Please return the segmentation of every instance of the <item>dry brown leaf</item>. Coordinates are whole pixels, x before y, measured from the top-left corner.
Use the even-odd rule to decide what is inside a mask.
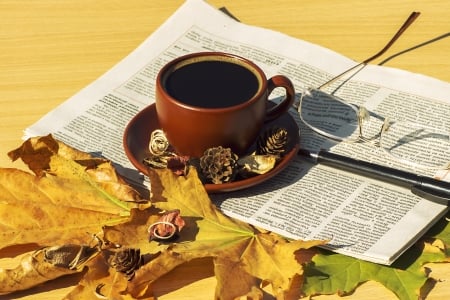
[[[226,257],[214,258],[214,272],[220,280],[218,280],[215,295],[215,299],[236,299],[245,295],[249,299],[263,299],[263,293],[259,287],[261,283],[261,281],[247,272],[243,266],[243,262],[232,259],[230,260]],[[231,273],[230,270],[234,270]]]
[[[138,205],[133,201],[142,202],[139,194],[122,180],[108,161],[91,157],[90,155],[73,149],[49,136],[28,139],[18,148],[8,153],[13,160],[21,158],[37,176],[15,169],[0,169],[0,247],[5,247],[17,244],[35,243],[45,246],[54,244],[77,243],[85,243],[91,239],[88,233],[94,234],[99,232],[102,225],[110,225],[125,221],[124,215],[129,213],[130,208]]]
[[[127,281],[123,278],[122,274],[114,272],[110,272],[110,267],[107,263],[107,258],[103,254],[96,257],[91,261],[88,267],[88,273],[81,280],[77,287],[64,297],[65,300],[77,300],[108,299],[119,299],[123,300],[134,299],[129,295],[121,293],[121,291],[126,290]],[[103,283],[109,283],[106,285]]]
[[[117,173],[110,161],[102,158],[96,158],[87,153],[75,149],[61,142],[56,140],[50,135],[47,136],[31,138],[26,141],[18,148],[9,152],[8,155],[14,161],[20,158],[38,177],[50,174],[64,179],[83,180],[90,183],[93,187],[97,187],[108,194],[117,196],[121,201],[138,202],[142,201],[139,193],[126,183]]]
[[[216,299],[233,299],[240,296],[246,296],[250,299],[260,299],[263,293],[261,287],[270,283],[274,295],[281,299],[300,291],[299,280],[302,275],[302,264],[308,262],[312,255],[298,255],[302,250],[326,243],[323,241],[290,241],[269,232],[260,232],[255,228],[245,223],[230,218],[222,214],[211,202],[195,171],[191,169],[187,177],[178,177],[166,170],[155,171],[151,176],[153,205],[160,209],[133,210],[130,221],[119,225],[107,226],[104,231],[105,238],[115,244],[139,249],[152,257],[148,262],[135,271],[135,276],[122,291],[113,288],[109,285],[122,286],[126,281],[125,276],[116,276],[117,272],[111,267],[108,276],[102,279],[99,274],[87,273],[82,284],[89,286],[88,290],[94,290],[100,283],[105,285],[103,290],[124,295],[131,295],[138,299],[151,297],[154,282],[180,265],[198,258],[212,257],[215,265],[215,272],[218,282],[216,293]],[[176,240],[166,243],[149,242],[147,228],[158,219],[162,211],[167,211],[178,208],[186,224]],[[305,259],[299,262],[299,257]],[[111,293],[104,296],[110,297]]]
[[[4,245],[34,242],[52,244],[82,242],[81,233],[89,232],[96,233],[95,228],[103,228],[103,242],[101,254],[87,263],[88,270],[76,288],[68,295],[66,299],[153,299],[153,282],[182,264],[202,258],[212,258],[217,279],[216,299],[232,299],[242,296],[252,299],[261,299],[263,294],[262,287],[270,285],[275,296],[279,299],[284,299],[300,290],[303,269],[302,264],[310,262],[311,248],[326,241],[290,241],[269,232],[262,232],[246,223],[226,217],[212,204],[194,168],[186,177],[175,176],[170,170],[161,170],[151,173],[152,195],[153,205],[135,205],[142,200],[136,192],[119,178],[109,162],[77,151],[47,136],[29,140],[9,154],[13,159],[21,158],[37,176],[21,171],[10,169],[0,169],[0,191],[3,195],[0,202],[0,216],[5,217],[8,212],[13,215],[0,223]],[[149,238],[149,227],[160,220],[164,212],[179,210],[185,224],[181,231],[171,240],[156,241]],[[127,274],[111,265],[111,258],[128,249],[138,254],[137,261],[126,268]],[[121,215],[124,211],[130,214],[126,222]],[[34,240],[38,235],[44,239]]]
[[[119,214],[128,210],[126,203],[120,207],[108,199],[109,195],[104,195],[102,190],[81,178],[63,178],[50,174],[39,178],[27,172],[14,169],[0,169],[0,198],[5,205],[12,206],[26,206],[28,202],[31,205],[50,205],[55,206],[55,209],[76,208],[82,209],[88,211],[96,211],[114,214]]]
[[[68,275],[80,272],[83,268],[86,262],[96,256],[99,252],[99,248],[86,245],[81,246],[72,244],[43,248],[31,253],[28,253],[22,257],[20,264],[14,268],[10,269],[0,269],[0,295],[6,294],[17,291],[27,289],[64,275]]]
[[[35,174],[11,168],[0,168],[0,248],[21,244],[31,244],[41,247],[57,245],[81,245],[91,243],[94,234],[101,232],[102,226],[116,224],[126,221],[131,207],[146,206],[137,192],[123,181],[117,174],[111,163],[103,159],[98,159],[69,147],[49,136],[29,139],[19,147],[8,154],[15,160],[21,158]],[[30,262],[11,270],[0,269],[0,293],[6,293],[38,284],[43,281],[74,272],[65,269],[61,270],[29,255]],[[34,276],[37,271],[41,276]]]
[[[136,289],[137,293],[128,292],[128,281],[125,275],[118,272],[112,267],[107,264],[110,256],[124,248],[134,248],[139,249],[144,256],[150,257],[148,260],[153,264],[151,258],[155,256],[167,257],[162,265],[154,267],[163,269],[147,274],[147,279],[151,282],[158,279],[161,275],[166,273],[185,261],[171,258],[170,244],[161,244],[154,241],[150,242],[150,234],[148,231],[149,226],[158,221],[163,212],[159,209],[152,206],[145,209],[132,209],[129,220],[126,222],[112,226],[104,226],[103,231],[103,237],[112,247],[103,251],[103,259],[98,259],[92,262],[88,271],[76,289],[69,294],[68,299],[90,299],[97,296],[93,293],[101,286],[100,292],[104,297],[112,299],[125,299],[130,296],[141,299],[147,299],[152,296],[143,297],[151,292],[151,285],[147,281],[138,289]]]
[[[34,201],[32,197],[29,200],[4,202],[4,198],[1,196],[0,209],[0,242],[1,248],[19,244],[35,243],[42,246],[66,243],[85,243],[92,238],[89,234],[94,234],[100,232],[103,224],[116,224],[125,221],[125,217],[120,216],[116,213],[102,212],[99,210],[93,210],[74,207],[60,206],[49,203],[42,203]]]

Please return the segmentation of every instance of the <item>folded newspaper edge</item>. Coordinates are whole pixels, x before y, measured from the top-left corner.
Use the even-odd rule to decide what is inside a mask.
[[[148,187],[147,178],[132,166],[123,150],[122,137],[126,125],[138,112],[154,102],[154,82],[158,70],[171,59],[190,52],[211,51],[229,52],[251,59],[262,68],[268,77],[278,74],[289,76],[299,94],[304,88],[317,86],[356,63],[352,60],[330,50],[277,32],[244,24],[239,22],[200,0],[188,0],[136,49],[114,67],[25,130],[25,138],[51,133],[60,140],[82,151],[93,153],[110,159],[122,175],[135,184]],[[422,199],[412,194],[409,190],[325,166],[312,164],[298,157],[283,172],[265,183],[241,191],[211,195],[212,200],[225,214],[293,239],[331,239],[327,248],[340,253],[376,263],[391,264],[448,210],[447,206]],[[368,65],[338,90],[339,96],[366,107],[382,116],[396,111],[396,118],[402,117],[450,129],[450,119],[443,117],[442,111],[450,112],[450,84],[422,75],[386,67]],[[322,148],[333,152],[382,164],[392,164],[375,148],[362,145],[336,144],[314,135],[301,122],[294,107],[290,112],[299,124],[302,147],[312,150]],[[450,176],[448,171],[438,175],[447,180]],[[276,90],[271,97],[277,98]],[[431,105],[435,109],[427,110]]]

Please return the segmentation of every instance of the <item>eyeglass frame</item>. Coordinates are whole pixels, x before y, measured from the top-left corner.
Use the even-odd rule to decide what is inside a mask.
[[[357,113],[358,133],[358,137],[350,141],[355,142],[367,142],[372,141],[381,137],[383,133],[388,131],[392,123],[392,121],[387,117],[383,117],[383,123],[378,133],[374,136],[370,138],[365,137],[363,133],[363,123],[371,117],[369,112],[364,106],[357,106],[337,97],[332,94],[323,91],[322,89],[340,79],[345,75],[359,68],[360,69],[372,61],[381,56],[391,48],[391,47],[414,21],[419,17],[420,12],[413,11],[395,34],[381,50],[372,56],[344,71],[316,88],[308,88],[303,91],[300,98],[297,109],[299,113],[300,117],[304,124],[318,134],[336,142],[349,141],[327,133],[315,127],[307,122],[303,119],[301,110],[303,97],[308,93],[315,90],[331,96],[340,102],[352,108]],[[408,162],[409,165],[415,167],[422,168],[424,167],[412,162]],[[400,162],[404,160],[399,158]]]
[[[301,112],[301,106],[302,100],[306,93],[310,92],[312,90],[321,90],[356,69],[363,67],[372,61],[383,55],[398,39],[406,30],[419,16],[420,12],[413,11],[395,34],[381,50],[372,56],[359,63],[352,67],[344,71],[323,84],[316,88],[309,88],[303,91],[301,95],[297,110],[298,110],[300,117],[305,125],[306,125],[315,132],[332,140],[337,141],[343,141],[321,131],[320,130],[312,126],[303,120]],[[366,108],[362,107],[357,107],[358,123],[358,128],[359,132],[358,141],[367,141],[364,137],[362,133],[362,125],[364,121],[371,117]],[[389,120],[385,119],[383,126],[380,130],[380,134],[389,128]],[[352,105],[348,103],[352,108],[357,109]]]

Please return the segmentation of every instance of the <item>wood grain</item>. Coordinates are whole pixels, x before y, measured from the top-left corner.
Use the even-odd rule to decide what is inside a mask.
[[[23,130],[59,104],[97,78],[133,50],[182,4],[182,0],[95,0],[62,0],[1,0],[0,8],[0,167],[24,168],[21,164],[10,162],[6,153],[20,144]],[[359,1],[305,0],[301,1],[287,0],[268,1],[254,0],[239,1],[223,0],[207,1],[217,7],[225,6],[244,23],[271,29],[327,47],[356,60],[362,60],[381,48],[412,10],[417,10],[423,13],[389,52],[394,53],[450,32],[448,17],[450,2],[438,0],[399,0]],[[210,260],[204,259],[184,266],[160,280],[158,284],[159,299],[213,299],[215,281]],[[435,77],[450,82],[450,38],[444,38],[389,61],[387,65]],[[79,276],[62,278],[29,291],[1,297],[0,299],[61,299],[76,284]],[[440,280],[435,285],[427,299],[445,299],[450,297],[450,269],[448,264],[435,264],[430,266],[433,275]],[[395,299],[394,295],[378,283],[368,282],[361,285],[348,299]],[[0,266],[13,266],[18,259],[0,259]],[[1,253],[2,257],[13,255],[21,250],[13,248]],[[341,299],[337,296],[320,296],[313,299]]]

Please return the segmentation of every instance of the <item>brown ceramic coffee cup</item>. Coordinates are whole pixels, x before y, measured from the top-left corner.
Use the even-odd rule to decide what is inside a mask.
[[[294,87],[288,77],[277,75],[267,79],[262,70],[252,62],[244,58],[231,54],[216,52],[201,52],[183,56],[175,59],[164,66],[159,72],[156,82],[156,110],[159,123],[170,143],[179,154],[195,157],[201,157],[206,149],[218,146],[229,147],[237,154],[245,153],[257,137],[264,123],[280,116],[287,111],[293,103],[295,95]],[[268,98],[271,92],[278,87],[285,88],[285,97],[280,103],[274,106],[269,104]]]

